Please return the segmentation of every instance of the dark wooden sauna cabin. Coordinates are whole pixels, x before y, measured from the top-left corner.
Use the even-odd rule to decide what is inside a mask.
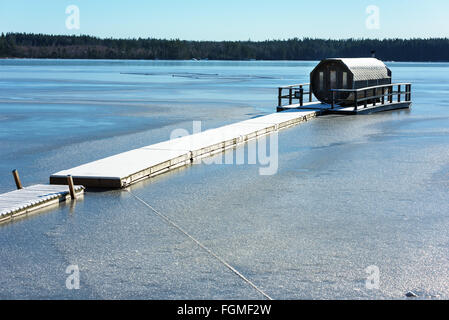
[[[310,83],[305,83],[280,87],[278,89],[278,105],[276,109],[279,112],[294,109],[319,110],[320,114],[364,114],[409,108],[412,103],[412,83],[392,83],[392,72],[383,62],[375,58],[332,58],[323,60],[314,68],[310,75]],[[287,105],[282,104],[285,100],[289,101]],[[318,100],[313,102],[313,95]]]
[[[333,58],[323,60],[317,65],[310,75],[311,88],[316,98],[320,101],[328,104],[332,103],[332,89],[356,89],[376,86],[381,85],[387,85],[392,83],[392,74],[390,69],[381,61],[375,58]],[[336,92],[335,98],[341,102],[354,103],[354,93],[348,92]]]

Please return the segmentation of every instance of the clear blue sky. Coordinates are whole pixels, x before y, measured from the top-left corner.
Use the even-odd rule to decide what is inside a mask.
[[[324,0],[286,0],[282,1],[252,0],[164,0],[70,0],[0,0],[0,32],[24,32],[62,34],[85,34],[103,37],[126,38],[140,37],[177,38],[189,40],[249,40],[283,39],[296,37],[341,38],[384,38],[399,37],[403,38],[424,37],[449,37],[449,1],[445,0],[342,0],[338,1]],[[80,30],[67,30],[65,22],[68,16],[65,12],[67,5],[78,5],[80,12]],[[379,9],[379,29],[370,29],[366,27],[367,14],[365,9],[370,5],[376,5]]]

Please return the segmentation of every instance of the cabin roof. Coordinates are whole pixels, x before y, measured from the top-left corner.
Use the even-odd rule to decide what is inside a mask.
[[[334,60],[341,61],[352,72],[354,77],[354,81],[358,81],[375,80],[389,78],[391,77],[391,72],[387,67],[382,61],[375,58],[334,58],[326,60]]]

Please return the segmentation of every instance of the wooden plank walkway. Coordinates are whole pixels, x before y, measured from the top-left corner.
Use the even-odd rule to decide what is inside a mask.
[[[159,143],[123,153],[53,174],[50,178],[50,184],[66,184],[68,174],[72,176],[75,183],[88,187],[101,188],[124,188],[143,179],[152,177],[191,163],[195,160],[217,154],[253,139],[281,129],[293,126],[317,116],[319,112],[311,110],[291,110],[284,112],[276,113],[201,132],[180,138]]]
[[[28,187],[3,194],[0,194],[0,223],[11,220],[12,218],[27,214],[36,210],[71,199],[70,198],[68,187],[64,186],[46,185],[35,185]],[[84,187],[80,186],[75,186],[75,193],[81,195],[84,191]]]
[[[354,106],[340,106],[336,105],[333,110],[331,105],[318,102],[307,103],[302,106],[299,104],[295,104],[277,107],[277,112],[282,112],[294,110],[309,110],[320,111],[320,115],[333,114],[351,115],[362,114],[367,114],[408,108],[412,105],[410,101],[405,101],[403,102],[398,102],[388,103],[382,104],[378,103],[375,105],[371,103],[367,105],[366,109],[363,105],[358,106],[357,112],[354,110]]]
[[[381,104],[377,103],[376,105],[372,104],[367,104],[366,109],[363,105],[358,107],[357,111],[355,111],[353,106],[351,107],[345,107],[337,106],[333,109],[326,110],[330,114],[344,114],[348,115],[361,114],[370,114],[375,113],[409,108],[411,106],[411,102],[395,102],[391,103]]]

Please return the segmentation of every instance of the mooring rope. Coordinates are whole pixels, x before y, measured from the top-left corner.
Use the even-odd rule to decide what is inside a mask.
[[[208,248],[182,228],[166,216],[158,211],[145,201],[130,191],[126,190],[128,192],[135,198],[151,210],[158,216],[166,222],[175,228],[186,236],[194,242],[200,247],[219,261],[239,277],[265,297],[269,300],[273,300],[271,297],[242,274],[223,259]]]

